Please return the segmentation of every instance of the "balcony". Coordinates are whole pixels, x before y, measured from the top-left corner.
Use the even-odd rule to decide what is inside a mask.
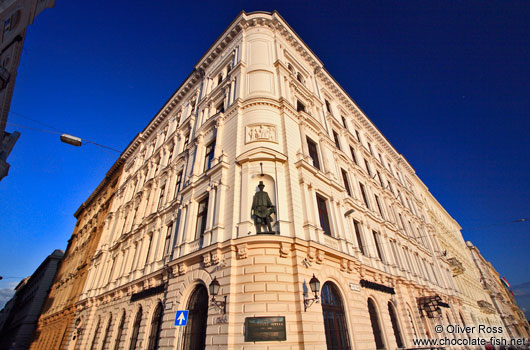
[[[464,273],[465,269],[463,265],[458,259],[453,257],[454,258],[451,258],[447,259],[452,271],[453,275],[455,276],[462,275],[460,274]]]
[[[483,312],[487,314],[495,314],[495,310],[493,306],[488,302],[484,300],[478,300],[477,303],[481,310]]]

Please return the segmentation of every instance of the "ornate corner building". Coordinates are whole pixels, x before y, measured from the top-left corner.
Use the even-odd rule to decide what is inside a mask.
[[[475,302],[479,299],[491,304],[457,224],[430,193],[403,156],[399,154],[333,78],[307,46],[277,12],[240,13],[195,66],[191,74],[119,158],[124,167],[103,223],[96,250],[87,265],[88,274],[75,306],[75,317],[62,343],[66,349],[318,349],[384,349],[413,346],[413,338],[468,338],[469,334],[436,333],[434,326],[441,324],[502,326],[501,318]],[[189,310],[187,326],[181,326],[185,316],[177,318],[177,310]]]

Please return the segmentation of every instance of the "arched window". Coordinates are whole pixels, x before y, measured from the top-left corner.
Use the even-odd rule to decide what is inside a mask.
[[[388,302],[388,309],[391,321],[394,334],[397,346],[400,348],[404,347],[400,328],[398,320],[394,306],[391,302]]]
[[[385,349],[385,346],[381,329],[379,318],[375,304],[373,300],[372,299],[368,299],[368,309],[372,327],[374,338],[376,345],[376,349]]]
[[[303,77],[301,73],[299,72],[297,75],[297,80],[303,84],[305,84],[304,78]]]
[[[407,308],[407,313],[413,334],[413,335],[415,339],[419,337],[418,336],[414,322],[411,311]]]
[[[185,350],[203,350],[205,346],[208,309],[209,302],[208,301],[208,293],[205,286],[200,285],[195,288],[190,297],[187,308],[189,311],[187,324],[185,328],[183,348]]]
[[[350,350],[350,345],[349,337],[345,318],[345,314],[342,301],[337,289],[331,282],[327,282],[322,286],[321,299],[322,309],[324,321],[327,347],[328,350]]]
[[[131,336],[131,341],[130,345],[129,350],[136,350],[136,346],[137,344],[139,331],[142,317],[142,309],[141,306],[137,312],[135,319]]]
[[[156,308],[152,319],[148,345],[148,350],[154,350],[158,349],[162,320],[163,311],[161,302],[159,302]]]
[[[97,346],[98,339],[100,326],[100,317],[98,317],[98,319],[95,330],[91,345],[91,350],[95,350]]]
[[[126,315],[125,311],[123,311],[118,328],[116,338],[114,349],[114,350],[118,350],[120,346],[120,344],[122,340],[123,330],[125,323],[125,319]]]
[[[105,330],[103,338],[103,344],[102,349],[105,349],[107,341],[109,337],[109,334],[112,322],[112,313],[110,313],[108,322],[106,327]]]

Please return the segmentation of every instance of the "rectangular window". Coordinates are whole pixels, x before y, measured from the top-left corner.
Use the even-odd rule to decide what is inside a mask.
[[[350,150],[352,157],[352,159],[357,166],[358,164],[358,163],[355,152],[354,148],[351,146],[350,145]]]
[[[347,129],[348,129],[345,117],[341,115],[342,122],[344,127]]]
[[[190,137],[189,133],[187,133],[184,138],[184,142],[183,147],[185,149],[189,142],[189,135]]]
[[[166,234],[164,246],[164,257],[168,255],[169,254],[171,249],[170,244],[171,234],[172,232],[173,222],[170,222],[166,227]]]
[[[180,189],[180,185],[181,186],[183,172],[182,171],[178,173],[176,181],[175,190],[175,199]]]
[[[414,257],[418,271],[417,271],[419,276],[425,278],[424,273],[421,266],[419,259],[418,254],[414,254]]]
[[[381,244],[379,235],[376,231],[372,231],[375,244],[378,257],[383,263],[384,261],[381,248]]]
[[[371,170],[368,162],[365,158],[364,160],[364,164],[365,163],[366,170],[370,176],[372,175],[371,172]]]
[[[351,196],[351,192],[347,175],[347,172],[343,169],[341,169],[344,185],[345,188],[348,195]]]
[[[170,164],[173,156],[173,148],[172,146],[169,152],[168,161],[167,159],[167,164]]]
[[[404,208],[405,206],[404,201],[400,191],[398,190],[397,189],[398,196],[400,201],[403,206]]]
[[[423,268],[425,271],[425,275],[429,281],[434,282],[431,276],[431,274],[429,270],[428,268],[427,270],[427,262],[426,264],[425,259],[421,259],[421,261],[423,264]]]
[[[208,208],[208,197],[207,195],[204,199],[199,202],[197,215],[196,230],[195,239],[201,239],[204,234],[206,228],[206,224]]]
[[[431,263],[430,265],[432,273],[432,274],[434,277],[437,285],[440,285],[440,283],[436,274],[435,271],[433,264]]]
[[[377,176],[378,176],[381,187],[383,188],[385,187],[383,181],[382,177],[379,171],[377,169]]]
[[[369,150],[372,155],[374,155],[374,154],[371,143],[369,142],[368,141]]]
[[[153,237],[153,233],[150,233],[149,236],[149,240],[148,247],[147,251],[146,258],[144,265],[147,265],[149,262],[149,257],[151,249],[152,241]]]
[[[409,272],[414,273],[414,271],[412,267],[412,264],[411,259],[407,248],[402,247],[402,250],[403,248],[406,264],[407,262],[408,270]]]
[[[361,142],[361,139],[360,134],[358,130],[355,130],[355,133],[358,141]]]
[[[366,255],[365,248],[362,240],[362,236],[360,224],[358,221],[354,220],[354,225],[356,237],[359,249],[363,255]]]
[[[331,108],[330,104],[328,100],[325,100],[326,109],[330,114],[331,112]]]
[[[216,113],[224,113],[224,102],[220,104],[216,107]]]
[[[378,211],[382,218],[385,219],[385,216],[384,216],[380,201],[379,197],[377,195],[373,195],[375,196],[376,203],[378,208]]]
[[[214,153],[216,140],[213,140],[206,148],[204,166],[204,171],[205,171],[211,168],[211,163],[214,157]]]
[[[370,208],[367,195],[366,194],[365,188],[363,184],[359,182],[361,194],[363,198],[365,204],[367,208]]]
[[[307,142],[308,146],[309,154],[312,159],[313,163],[313,166],[318,169],[320,169],[319,159],[318,154],[317,148],[317,144],[314,142],[309,138],[307,138]]]
[[[405,224],[404,220],[401,214],[402,213],[398,213],[398,215],[400,219],[400,221],[402,225],[402,227],[405,232],[405,234],[409,235],[408,234],[408,232],[406,227]]]
[[[333,135],[335,144],[336,146],[339,150],[341,149],[339,140],[339,136],[338,136],[337,132],[333,131]]]
[[[160,209],[164,203],[165,189],[166,185],[165,184],[161,186],[160,192],[158,206],[157,208]]]
[[[325,234],[331,236],[331,235],[328,212],[327,207],[326,199],[322,197],[317,194],[316,196],[320,222],[321,228],[323,229],[324,233]]]
[[[297,99],[297,103],[296,107],[298,112],[306,112],[305,107],[305,105],[298,100]]]
[[[400,256],[399,255],[396,244],[396,242],[392,240],[391,242],[390,240],[391,245],[392,253],[393,251],[394,259],[395,261],[397,266],[402,269],[403,267]]]

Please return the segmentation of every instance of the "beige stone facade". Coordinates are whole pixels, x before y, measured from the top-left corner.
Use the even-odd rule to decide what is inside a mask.
[[[471,258],[454,220],[443,210],[401,154],[397,152],[324,68],[322,63],[277,13],[242,13],[234,20],[195,66],[192,73],[120,157],[125,166],[77,307],[76,323],[68,337],[68,349],[326,349],[326,343],[338,342],[340,349],[394,349],[401,346],[412,347],[414,338],[468,338],[467,334],[436,333],[435,324],[472,324],[468,307],[476,307],[453,277],[452,266],[442,249]],[[260,181],[275,207],[273,234],[256,234],[251,206]],[[285,317],[285,339],[254,342],[249,339],[251,317]],[[227,300],[225,314],[210,302],[212,296],[204,293],[215,278],[221,284],[217,300]],[[305,310],[304,298],[312,298],[309,282],[313,275],[321,282],[318,301]],[[174,326],[177,310],[190,309],[191,326]],[[454,240],[444,238],[445,228],[434,221],[449,222]],[[482,292],[479,277],[471,273],[465,278],[474,279]],[[501,320],[488,318],[493,326]],[[482,316],[477,322],[489,320]]]
[[[481,251],[468,240],[466,243],[472,255],[475,264],[480,274],[480,281],[483,288],[490,296],[497,315],[501,318],[502,323],[510,337],[515,338],[530,338],[530,326],[523,312],[517,304],[513,296],[504,285],[501,281],[499,273],[495,269],[490,262],[485,259],[480,252]]]
[[[76,306],[86,281],[87,273],[101,236],[103,223],[106,218],[116,190],[122,167],[121,162],[117,162],[96,189],[74,214],[77,220],[76,226],[69,242],[63,259],[51,286],[50,291],[42,308],[38,324],[29,349],[42,350],[54,349],[61,350],[66,348],[67,338],[75,322]]]

